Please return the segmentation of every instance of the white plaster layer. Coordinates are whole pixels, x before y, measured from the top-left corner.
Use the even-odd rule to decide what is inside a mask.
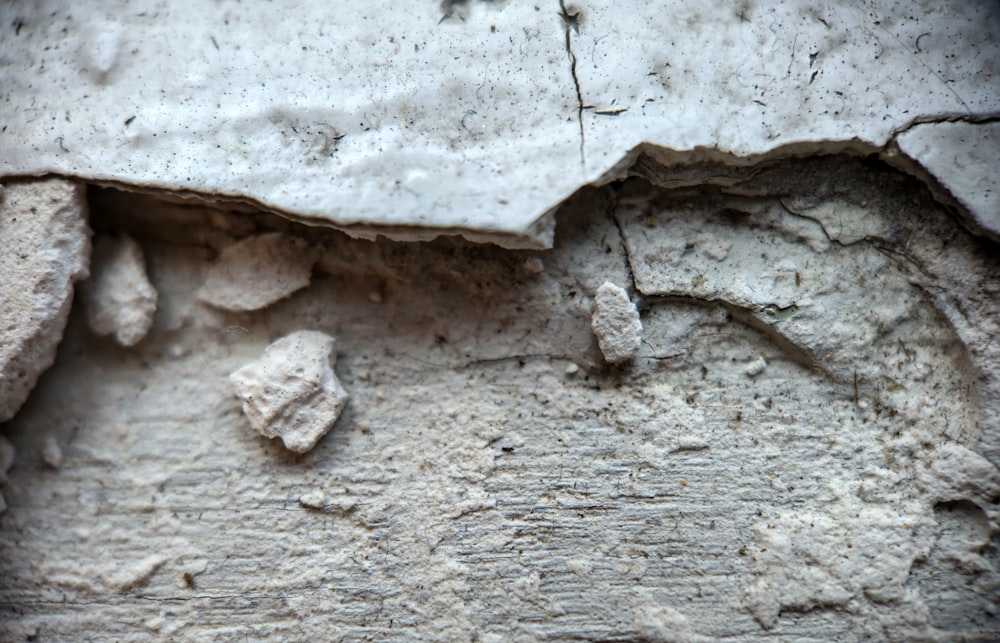
[[[270,233],[244,239],[225,248],[216,263],[209,272],[199,294],[199,299],[219,308],[234,311],[248,311],[260,309],[276,302],[309,285],[312,267],[318,254],[302,240],[288,237],[279,233]]]
[[[90,253],[90,232],[86,219],[85,189],[81,184],[57,179],[11,182],[0,189],[0,307],[4,321],[0,327],[0,422],[10,419],[24,403],[39,377],[53,362],[71,307],[75,282],[87,276]]]
[[[267,438],[280,437],[287,449],[300,453],[307,452],[331,429],[347,401],[347,394],[333,371],[333,338],[318,331],[299,331],[277,340],[267,347],[261,359],[232,373],[230,379],[243,403],[243,411],[253,427]]]
[[[157,302],[157,294],[146,273],[145,263],[141,248],[132,238],[125,235],[117,237],[101,234],[94,243],[90,277],[81,284],[81,295],[91,329],[98,335],[111,335],[122,346],[133,346],[144,338],[152,326]]]
[[[584,3],[469,2],[460,13],[428,0],[402,11],[390,0],[303,3],[295,12],[278,6],[139,1],[118,12],[98,0],[75,2],[72,9],[53,1],[2,3],[0,22],[8,27],[0,46],[0,118],[6,127],[0,134],[0,176],[52,173],[254,202],[312,222],[331,224],[356,234],[419,238],[450,231],[513,245],[549,245],[553,222],[544,214],[584,184],[621,176],[642,148],[681,161],[704,158],[749,164],[763,155],[844,150],[875,152],[914,122],[999,114],[1000,14],[993,3],[923,0],[915,4],[818,6],[809,0],[786,0],[758,4],[595,1]]]
[[[922,124],[917,125],[900,134],[896,140],[900,150],[927,171],[948,194],[969,212],[978,226],[1000,241],[1000,121],[974,123],[958,121]]]

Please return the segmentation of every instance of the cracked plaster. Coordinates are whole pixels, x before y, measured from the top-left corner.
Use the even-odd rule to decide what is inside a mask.
[[[332,225],[356,235],[415,239],[451,232],[513,246],[548,246],[552,241],[552,210],[581,186],[622,177],[642,152],[670,165],[708,160],[742,166],[790,156],[847,151],[866,154],[888,149],[896,136],[919,122],[995,118],[999,113],[996,61],[1000,59],[1000,15],[993,4],[954,1],[895,4],[848,3],[819,7],[803,0],[694,6],[689,3],[517,2],[418,3],[404,12],[387,0],[287,7],[142,1],[117,11],[95,0],[72,6],[52,2],[6,2],[0,10],[3,26],[0,176],[58,174],[104,183],[255,204],[310,223]]]

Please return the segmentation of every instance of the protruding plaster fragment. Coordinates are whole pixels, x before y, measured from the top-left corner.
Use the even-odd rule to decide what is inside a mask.
[[[90,254],[90,232],[87,224],[85,189],[83,185],[57,179],[44,179],[7,184],[0,192],[0,305],[4,321],[0,331],[0,422],[11,419],[24,402],[39,377],[53,362],[71,307],[75,282],[87,276]]]
[[[148,583],[157,570],[166,562],[166,558],[157,554],[153,554],[146,557],[130,566],[121,568],[109,578],[109,584],[119,591],[124,592],[143,586]]]
[[[217,263],[211,268],[198,296],[203,301],[216,307],[233,311],[248,311],[261,309],[309,285],[313,265],[317,257],[316,253],[301,239],[275,232],[244,239],[224,249]]]
[[[238,395],[243,401],[243,410],[253,427],[268,438],[280,437],[288,449],[300,453],[308,452],[330,430],[346,403],[348,396],[334,373],[332,353],[335,341],[332,337],[317,331],[298,331],[276,341],[266,349],[263,358],[234,372],[230,377]]]
[[[745,365],[744,372],[750,377],[755,377],[763,373],[767,367],[767,362],[763,356],[758,356],[757,358],[752,360]]]
[[[541,274],[544,270],[544,264],[540,258],[536,257],[530,257],[524,261],[523,266],[525,271],[531,274]]]
[[[642,326],[637,308],[630,300],[624,289],[610,282],[606,281],[598,290],[595,297],[595,306],[591,325],[605,359],[610,363],[617,363],[634,358],[638,352],[641,345],[642,333]]]
[[[919,124],[900,134],[897,140],[900,150],[921,166],[966,209],[978,225],[996,239],[1000,239],[1000,156],[997,152],[1000,141],[1000,122],[975,123],[958,121]]]
[[[63,456],[60,445],[54,436],[48,435],[45,439],[42,450],[42,459],[45,464],[54,469],[58,469],[62,462]]]
[[[299,498],[299,502],[302,506],[313,509],[323,509],[326,503],[326,499],[322,492],[317,490],[313,490],[304,494]]]
[[[121,346],[134,346],[147,334],[152,325],[157,303],[157,292],[147,277],[143,253],[138,243],[128,236],[116,237],[102,234],[95,243],[91,267],[91,277],[82,284],[81,292],[86,310],[88,324],[97,335],[112,335]]]

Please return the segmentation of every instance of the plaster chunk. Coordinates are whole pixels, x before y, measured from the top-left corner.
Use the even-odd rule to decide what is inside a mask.
[[[55,436],[46,436],[41,453],[43,462],[52,469],[58,469],[62,463],[63,455],[61,448]]]
[[[96,334],[104,336],[111,335],[119,345],[128,347],[133,346],[143,339],[151,328],[157,305],[157,293],[147,276],[143,254],[139,244],[129,236],[114,237],[102,234],[95,242],[91,267],[91,277],[82,284],[81,294],[86,309],[88,324]]]
[[[763,356],[759,356],[752,360],[745,365],[744,370],[745,374],[750,377],[755,377],[763,373],[767,367],[767,361]]]
[[[638,311],[623,288],[606,281],[598,290],[595,297],[595,307],[591,322],[592,328],[605,359],[610,363],[617,363],[634,358],[639,351],[642,337],[642,326]]]
[[[962,121],[919,124],[901,134],[897,140],[899,149],[933,176],[942,187],[967,210],[975,222],[995,239],[1000,239],[1000,138],[1000,122],[977,123]]]
[[[317,489],[304,494],[299,497],[299,503],[304,507],[314,509],[323,509],[326,503],[326,499],[323,493]]]
[[[108,580],[109,585],[121,592],[127,592],[136,588],[146,585],[153,576],[166,562],[166,558],[158,554],[151,554],[129,566],[124,566],[118,569]]]
[[[267,438],[280,437],[287,449],[300,453],[307,452],[330,430],[344,407],[348,396],[334,373],[332,355],[335,339],[319,331],[298,331],[276,341],[266,349],[263,358],[236,371],[230,377],[238,395],[243,401],[243,411],[254,428]]]
[[[210,270],[203,286],[199,292],[199,299],[216,307],[232,311],[249,311],[261,309],[282,299],[309,285],[312,267],[316,259],[316,255],[303,240],[275,232],[244,239],[224,249],[219,260]]]
[[[86,220],[85,190],[83,185],[63,180],[48,179],[13,183],[5,186],[0,194],[0,285],[0,307],[5,322],[0,327],[0,422],[11,419],[27,398],[38,378],[53,362],[72,305],[74,282],[87,277],[90,254],[90,233]]]

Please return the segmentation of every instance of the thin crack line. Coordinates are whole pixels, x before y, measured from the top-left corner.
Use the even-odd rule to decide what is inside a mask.
[[[1000,121],[1000,112],[993,111],[976,114],[963,114],[943,112],[935,115],[919,116],[911,119],[906,123],[892,130],[885,144],[877,149],[884,151],[896,142],[900,136],[921,125],[949,123],[963,123],[975,125],[991,124]]]
[[[630,289],[633,296],[637,294],[644,296],[645,294],[640,291],[637,284],[631,262],[631,256],[629,250],[622,223],[619,218],[620,192],[612,189],[613,201],[609,208],[610,212],[610,217],[618,231],[622,255],[624,259],[624,265],[628,276]]]
[[[581,88],[577,74],[577,60],[572,48],[571,30],[578,32],[578,19],[579,13],[569,13],[563,0],[559,0],[560,8],[560,15],[564,23],[565,45],[571,64],[571,71],[577,98],[577,112],[580,135],[580,155],[582,168],[586,171],[585,140],[585,132],[583,118],[584,105]]]

